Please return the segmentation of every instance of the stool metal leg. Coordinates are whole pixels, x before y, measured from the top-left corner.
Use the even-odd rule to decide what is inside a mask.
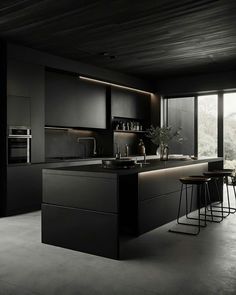
[[[220,223],[223,219],[223,213],[222,216],[214,215],[213,213],[214,209],[213,211],[212,207],[210,193],[208,183],[206,183],[205,186],[206,192],[205,190],[206,201],[205,199],[206,207],[205,206],[206,210],[206,211],[210,211],[210,215],[205,212],[205,214],[201,214],[201,215],[205,215],[206,214],[206,216],[211,218],[211,220],[206,220],[210,222]],[[220,218],[220,220],[216,220],[213,218]],[[209,210],[208,208],[208,203],[210,208]]]
[[[170,228],[169,232],[177,233],[181,234],[190,235],[194,235],[194,236],[198,235],[202,226],[204,227],[206,226],[206,222],[205,225],[201,225],[200,214],[201,205],[200,202],[200,193],[198,188],[198,194],[197,198],[198,204],[198,216],[197,221],[198,219],[198,224],[192,224],[188,223],[180,222],[180,214],[182,199],[183,189],[183,185],[182,183],[181,188],[180,197],[179,202],[177,218],[177,223],[181,225],[192,226],[192,227],[196,227],[198,228],[196,232],[195,233],[191,232],[187,232],[175,230],[171,230]],[[186,205],[186,209],[187,209],[185,213],[187,217],[188,211],[188,202]],[[186,194],[186,201],[187,199],[187,184],[185,184]],[[201,184],[200,186],[202,186]]]
[[[228,217],[230,213],[229,210],[225,211],[224,210],[224,209],[228,209],[228,207],[224,207],[223,204],[223,199],[221,200],[220,201],[221,198],[218,184],[218,180],[216,177],[214,180],[218,196],[219,200],[220,200],[219,202],[220,208],[217,204],[216,205],[212,205],[212,208],[216,208],[220,209],[220,211],[215,209],[212,209],[213,212],[216,212],[221,213],[221,217],[224,218]],[[228,215],[223,215],[226,214]]]
[[[236,212],[236,208],[231,207],[230,203],[229,190],[228,177],[226,176],[224,176],[225,184],[226,184],[226,188],[227,198],[228,206],[223,206],[223,199],[220,203],[220,205],[221,211],[217,210],[213,210],[213,212],[221,212],[223,217],[223,218],[225,218],[229,216],[229,214],[234,214]],[[218,195],[220,197],[219,189],[218,184],[216,179],[216,183]],[[218,208],[220,207],[216,205],[212,205],[213,208]],[[224,213],[228,214],[223,216],[223,212]],[[234,192],[236,197],[235,189],[234,187]],[[226,209],[227,211],[223,210]]]
[[[194,217],[190,217],[189,214],[189,212],[188,212],[186,208],[186,218],[188,218],[186,219],[197,220],[198,222],[199,218]],[[193,193],[193,186],[192,184],[191,192],[190,207],[190,212],[192,211],[192,207]],[[200,187],[197,187],[197,190],[200,190],[200,195],[203,195],[204,194],[204,199],[205,197],[205,191],[203,194],[202,190],[203,190],[202,184]],[[202,219],[200,218],[200,221],[204,221],[204,224],[200,224],[201,227],[205,227],[207,226],[205,220],[206,219]],[[206,208],[205,210],[205,214],[201,214],[199,215],[204,215],[205,217],[206,213]],[[186,198],[186,207],[187,209],[187,196]],[[200,196],[196,197],[199,198],[199,197]],[[205,203],[206,205],[206,200]]]
[[[180,197],[178,209],[177,222],[178,224],[179,222],[180,215],[181,205],[182,197],[183,189],[183,185],[182,183],[181,188]]]

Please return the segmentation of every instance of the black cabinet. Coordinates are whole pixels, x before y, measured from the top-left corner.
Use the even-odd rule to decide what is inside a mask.
[[[32,134],[31,149],[31,159],[32,163],[43,162],[44,160],[44,100],[45,90],[44,85],[45,81],[44,72],[44,67],[40,65],[28,63],[12,59],[8,59],[7,70],[7,103],[8,107],[7,118],[8,125],[25,125],[31,127]]]
[[[106,88],[105,86],[85,81],[81,81],[78,77],[67,74],[48,71],[46,73],[46,96],[45,103],[46,125],[51,126],[74,127],[97,128],[106,128]]]
[[[139,93],[122,89],[117,89],[119,88],[112,87],[111,90],[111,111],[112,117],[119,117],[144,120],[149,120],[150,118],[150,95],[146,94]]]
[[[4,208],[2,208],[3,214],[5,216],[13,215],[26,212],[29,212],[41,209],[42,197],[42,169],[49,168],[61,167],[72,166],[79,166],[84,165],[97,164],[101,162],[101,160],[89,160],[87,161],[68,162],[46,163],[39,164],[8,166],[7,169],[7,193],[6,198],[4,201]]]
[[[18,96],[11,96],[13,95],[7,97],[7,122],[8,126],[26,126],[31,127],[31,99],[30,97]]]
[[[12,215],[36,210],[40,210],[41,206],[42,198],[42,171],[43,165],[31,165],[27,166],[23,166],[7,167],[7,190],[6,211],[6,215]]]
[[[103,256],[117,259],[119,256],[119,239],[118,196],[118,180],[117,175],[110,173],[75,172],[74,174],[70,169],[64,174],[63,170],[43,170],[43,193],[42,216],[42,240],[44,243]]]

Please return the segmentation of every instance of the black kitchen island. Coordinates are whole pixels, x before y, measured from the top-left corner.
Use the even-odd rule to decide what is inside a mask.
[[[223,167],[223,158],[212,158],[211,159],[185,160],[171,160],[167,161],[149,160],[149,164],[127,169],[106,169],[99,165],[78,166],[48,169],[43,169],[43,193],[42,216],[42,242],[44,243],[93,254],[118,259],[119,255],[119,238],[122,233],[126,233],[137,236],[158,227],[175,219],[179,198],[180,184],[178,179],[183,176],[192,175],[198,175],[209,170],[219,169]],[[193,208],[197,208],[195,202]]]

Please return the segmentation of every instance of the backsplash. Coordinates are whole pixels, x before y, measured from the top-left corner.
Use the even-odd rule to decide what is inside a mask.
[[[82,139],[85,138],[96,138],[96,156],[114,156],[117,150],[117,145],[119,145],[120,151],[123,157],[125,154],[125,145],[129,145],[129,155],[139,155],[137,150],[138,146],[139,138],[136,133],[131,133],[115,132],[112,140],[112,134],[108,131],[101,131],[103,130],[95,131],[84,130],[68,129],[63,129],[45,128],[45,159],[54,158],[89,158],[94,157],[94,141],[91,139]],[[152,146],[145,136],[142,136],[146,147],[146,154],[152,154],[155,152],[155,148],[152,152]],[[81,140],[78,143],[78,138]]]
[[[86,140],[80,140],[80,142],[76,142],[78,138],[89,137],[96,137],[95,132],[89,131],[72,130],[70,129],[66,130],[62,129],[45,129],[45,152],[46,158],[64,157],[87,158],[93,156],[93,141],[88,139]]]
[[[52,158],[64,157],[83,158],[89,158],[94,157],[94,141],[91,139],[82,139],[85,138],[95,138],[96,142],[96,156],[111,156],[113,151],[112,141],[110,133],[104,130],[95,131],[87,130],[65,129],[45,128],[45,159]],[[78,138],[81,140],[78,143]]]

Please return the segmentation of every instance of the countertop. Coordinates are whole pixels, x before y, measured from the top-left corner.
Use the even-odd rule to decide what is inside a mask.
[[[201,163],[212,162],[223,161],[222,156],[217,158],[202,158],[198,159],[176,160],[161,161],[157,159],[153,160],[151,159],[147,159],[147,164],[140,163],[133,168],[123,169],[110,169],[104,168],[99,164],[89,165],[83,166],[61,167],[56,168],[44,169],[44,173],[53,174],[75,175],[87,173],[100,173],[107,174],[124,175],[128,175],[157,170],[182,166],[199,164]]]
[[[61,159],[57,158],[46,158],[45,162],[29,163],[18,163],[8,164],[8,167],[28,166],[37,165],[46,165],[53,166],[55,163],[55,167],[59,167],[72,163],[94,162],[101,163],[102,160],[106,159],[110,159],[113,157],[103,156],[105,157],[100,156],[102,157],[97,156],[99,157],[83,158],[65,158],[61,157]],[[131,155],[130,158],[139,160],[143,159],[143,156],[137,155]],[[155,155],[147,155],[146,159],[156,159],[159,158]]]

